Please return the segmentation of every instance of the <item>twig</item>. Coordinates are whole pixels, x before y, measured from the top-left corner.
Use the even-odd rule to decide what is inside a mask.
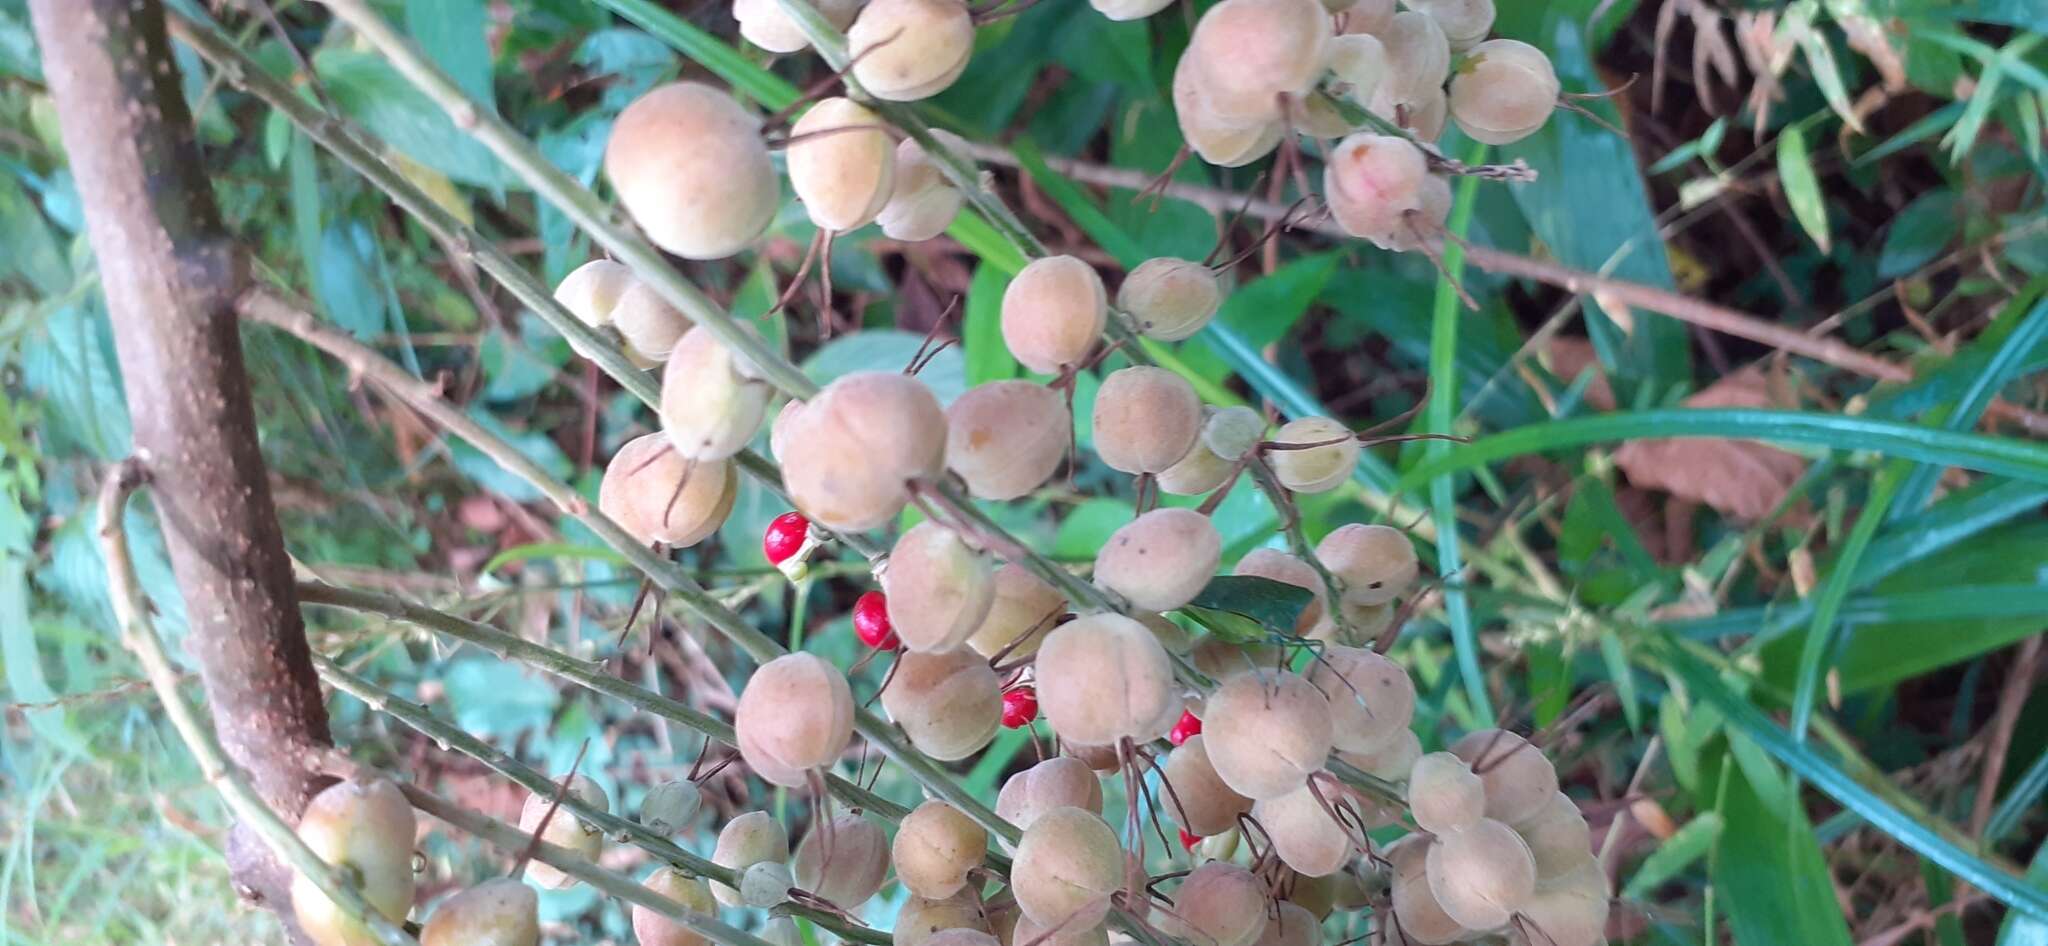
[[[417,941],[366,901],[358,888],[346,882],[298,837],[293,828],[265,803],[241,774],[234,770],[212,734],[178,693],[178,674],[154,628],[123,527],[123,511],[129,496],[149,478],[141,461],[131,458],[112,468],[102,482],[98,501],[101,550],[107,565],[109,593],[124,645],[137,656],[169,719],[206,778],[243,825],[258,835],[280,860],[311,881],[352,919],[365,924],[385,946],[417,946]]]
[[[1970,821],[1970,833],[1981,837],[1990,819],[2019,716],[2032,690],[2042,648],[2043,635],[2037,632],[2020,645],[2009,675],[2002,689],[1994,716]]]

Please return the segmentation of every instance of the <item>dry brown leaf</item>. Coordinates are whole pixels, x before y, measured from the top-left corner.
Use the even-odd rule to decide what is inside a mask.
[[[1593,344],[1588,339],[1570,336],[1556,336],[1549,341],[1545,359],[1552,374],[1567,384],[1574,383],[1583,371],[1592,370],[1594,377],[1583,391],[1583,400],[1587,406],[1602,412],[1615,410],[1617,404],[1609,382],[1602,372]]]
[[[1683,498],[1699,501],[1735,519],[1756,520],[1775,509],[1806,468],[1806,461],[1798,455],[1762,443],[1722,438],[1674,438],[1631,441],[1613,453],[1615,462],[1635,487],[1665,491]],[[1773,393],[1769,378],[1754,365],[1727,376],[1684,401],[1687,406],[1701,408],[1747,407],[1772,408],[1785,406]]]

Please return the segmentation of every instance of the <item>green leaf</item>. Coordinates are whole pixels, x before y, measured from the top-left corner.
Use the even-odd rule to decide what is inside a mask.
[[[1728,898],[1727,911],[1736,942],[1745,946],[1825,946],[1852,943],[1847,925],[1836,901],[1825,858],[1803,813],[1796,807],[1771,806],[1740,771],[1729,779],[1721,814],[1727,823],[1715,846],[1712,873],[1715,892]]]
[[[1442,251],[1441,272],[1434,301],[1428,368],[1432,395],[1425,407],[1422,431],[1439,434],[1453,434],[1458,405],[1459,387],[1456,356],[1463,310],[1458,286],[1464,270],[1463,234],[1470,228],[1478,180],[1475,176],[1459,180],[1448,225],[1452,240]],[[1444,609],[1465,693],[1473,714],[1483,719],[1495,716],[1484,673],[1479,662],[1479,643],[1467,593],[1460,582],[1443,590]],[[1463,568],[1455,478],[1448,471],[1429,480],[1429,493],[1436,530],[1437,572],[1444,575],[1458,575]],[[1451,445],[1441,440],[1423,445],[1427,456],[1441,456]],[[1488,150],[1485,145],[1475,145],[1467,163],[1483,164]]]
[[[487,10],[485,0],[407,0],[405,12],[406,25],[416,44],[471,98],[494,110],[496,103],[492,79],[491,47],[486,36]]]
[[[769,110],[781,110],[796,101],[800,93],[796,87],[753,62],[722,40],[670,12],[651,0],[592,0],[655,36],[730,85],[733,89]]]
[[[985,262],[976,267],[968,290],[961,333],[965,362],[966,382],[970,387],[993,381],[1018,377],[1023,370],[1010,353],[1001,335],[1001,300],[1010,278],[1001,268]]]
[[[1236,613],[1190,605],[1182,607],[1181,612],[1191,618],[1213,637],[1235,644],[1244,645],[1263,643],[1271,639],[1273,632],[1252,618]]]
[[[570,560],[606,562],[623,564],[626,559],[610,547],[564,542],[522,544],[503,550],[485,562],[480,571],[485,574],[490,574],[510,564],[534,560]]]
[[[1879,254],[1878,275],[1882,278],[1897,278],[1911,273],[1938,256],[1959,234],[1958,200],[1953,192],[1942,190],[1922,195],[1900,212],[1892,222]]]
[[[518,181],[485,146],[458,128],[448,114],[398,73],[377,54],[327,46],[314,55],[314,67],[337,109],[409,158],[462,183],[491,188],[518,186]]]
[[[1791,711],[1791,730],[1795,741],[1805,739],[1826,658],[1834,649],[1837,614],[1854,584],[1860,559],[1871,543],[1888,512],[1890,505],[1911,469],[1910,462],[1891,459],[1877,473],[1865,506],[1829,570],[1815,601],[1814,618],[1805,639],[1799,662]]]
[[[1108,499],[1096,498],[1087,500],[1074,507],[1062,518],[1055,535],[1052,554],[1059,558],[1092,558],[1108,541],[1111,534],[1134,517],[1128,504]]]
[[[2000,929],[1996,946],[2048,946],[2048,919],[2040,916],[2024,916],[2015,911],[2006,918]],[[2026,881],[2041,890],[2048,891],[2048,843],[2038,847],[2026,874]]]
[[[1628,900],[1642,900],[1712,849],[1722,834],[1725,822],[1720,813],[1707,810],[1698,815],[1658,846],[1638,867],[1623,889],[1621,897]]]
[[[1777,139],[1777,164],[1785,194],[1796,219],[1825,254],[1830,252],[1830,237],[1824,199],[1817,176],[1814,171],[1803,131],[1797,124],[1786,127]]]
[[[14,178],[0,175],[0,277],[18,273],[44,294],[52,296],[65,292],[71,282],[71,274],[55,234],[34,202]]]
[[[1213,577],[1190,602],[1190,606],[1240,615],[1261,625],[1270,633],[1291,636],[1301,613],[1316,598],[1310,590],[1263,577],[1230,575]]]

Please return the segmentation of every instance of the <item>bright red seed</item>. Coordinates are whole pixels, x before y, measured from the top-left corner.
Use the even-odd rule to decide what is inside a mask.
[[[810,523],[801,513],[791,511],[773,519],[765,531],[762,542],[763,551],[770,564],[779,565],[797,553],[805,541]]]
[[[1202,732],[1202,724],[1201,719],[1190,712],[1185,711],[1169,732],[1168,737],[1171,744],[1177,747],[1186,742],[1189,738]]]
[[[1038,711],[1038,704],[1033,687],[1018,687],[1003,693],[1003,710],[1001,720],[1003,726],[1013,729],[1021,728],[1029,724],[1036,718]]]
[[[880,591],[870,591],[861,595],[855,603],[852,619],[856,634],[862,642],[875,649],[894,650],[901,645],[888,616],[885,596]]]
[[[1185,849],[1192,851],[1197,844],[1203,839],[1199,836],[1193,834],[1185,829],[1180,829],[1179,834],[1179,838]]]

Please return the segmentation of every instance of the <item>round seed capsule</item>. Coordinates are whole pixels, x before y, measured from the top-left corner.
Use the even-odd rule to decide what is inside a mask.
[[[1335,488],[1349,479],[1358,462],[1362,447],[1353,432],[1342,424],[1328,418],[1308,416],[1281,426],[1272,439],[1275,444],[1300,447],[1296,449],[1268,449],[1268,458],[1279,481],[1290,490],[1300,493],[1323,493]]]
[[[691,330],[693,322],[669,304],[652,288],[636,280],[619,295],[610,314],[611,323],[625,342],[626,353],[638,366],[649,367],[666,362],[683,336]]]
[[[789,858],[788,837],[785,828],[764,811],[749,811],[731,820],[720,830],[711,859],[714,863],[743,874],[754,865],[766,862],[781,863]],[[711,892],[718,902],[727,906],[741,906],[744,902],[740,890],[713,881]]]
[[[666,835],[678,834],[688,829],[702,807],[703,792],[696,782],[685,779],[677,779],[664,782],[649,790],[642,802],[640,820],[643,826],[656,833]]]
[[[903,819],[892,846],[893,857],[899,881],[915,895],[929,899],[940,899],[951,896],[965,887],[968,871],[980,863],[987,847],[987,831],[953,806],[938,800],[927,800]]]
[[[781,656],[757,668],[740,694],[733,721],[743,759],[765,779],[785,787],[801,787],[809,770],[828,767],[844,750],[851,737],[853,706],[849,685],[840,669],[814,655],[800,652]]]
[[[1172,790],[1165,794],[1165,810],[1172,820],[1194,835],[1206,837],[1224,833],[1236,827],[1238,817],[1252,810],[1253,802],[1224,783],[1209,758],[1206,743],[1201,733],[1190,737],[1168,754],[1162,776]]]
[[[1509,942],[1515,946],[1591,946],[1602,942],[1610,907],[1607,883],[1597,861],[1589,858],[1566,875],[1538,885],[1535,892],[1519,909],[1519,919],[1509,927]]]
[[[872,0],[860,11],[846,35],[853,61],[852,74],[862,89],[877,98],[892,101],[914,101],[930,97],[952,84],[965,69],[974,45],[974,25],[966,5],[958,0]]]
[[[1480,44],[1492,29],[1496,13],[1494,0],[1405,0],[1408,7],[1426,14],[1436,21],[1446,37],[1451,51],[1455,53],[1467,51]]]
[[[996,809],[999,816],[1022,829],[1027,828],[1046,812],[1057,808],[1075,807],[1099,814],[1104,803],[1100,780],[1086,763],[1069,756],[1054,756],[1009,777],[999,792]]]
[[[742,450],[760,428],[773,389],[757,377],[757,368],[729,348],[707,330],[692,330],[675,344],[663,373],[661,403],[662,432],[683,456],[699,460],[723,460]]]
[[[1343,96],[1359,107],[1370,109],[1380,87],[1387,81],[1389,69],[1384,46],[1377,37],[1361,33],[1338,36],[1330,44],[1328,67],[1335,80],[1332,92]]]
[[[1383,244],[1401,226],[1405,212],[1419,207],[1421,186],[1428,173],[1422,152],[1405,139],[1360,132],[1345,139],[1332,151],[1324,171],[1325,198],[1338,224],[1349,234]]]
[[[1485,143],[1498,145],[1513,143],[1541,129],[1555,107],[1561,88],[1549,58],[1535,47],[1515,40],[1497,39],[1476,44],[1450,82],[1449,107],[1451,116],[1468,136]]]
[[[1484,786],[1466,763],[1447,751],[1425,754],[1417,759],[1408,778],[1408,800],[1417,825],[1426,831],[1436,834],[1459,832],[1470,828],[1484,817],[1486,802]]]
[[[1131,615],[1148,629],[1163,649],[1169,653],[1186,656],[1192,653],[1196,646],[1193,636],[1185,628],[1159,613],[1139,611]]]
[[[769,452],[771,456],[778,461],[784,460],[785,449],[792,431],[796,425],[796,420],[805,405],[804,401],[791,399],[784,404],[770,424]]]
[[[1211,108],[1207,94],[1201,90],[1194,56],[1184,53],[1176,67],[1172,88],[1177,121],[1185,143],[1207,163],[1222,167],[1238,167],[1254,161],[1272,151],[1286,132],[1287,123],[1279,118],[1261,122],[1241,123],[1224,120]]]
[[[1117,292],[1117,307],[1135,319],[1141,335],[1163,341],[1177,341],[1190,337],[1207,325],[1221,307],[1222,295],[1215,273],[1201,263],[1170,257],[1158,257],[1143,262],[1128,274]]]
[[[1309,775],[1322,768],[1332,748],[1331,719],[1328,702],[1314,686],[1296,674],[1263,669],[1242,672],[1227,678],[1209,698],[1203,719],[1210,757],[1220,777],[1233,789],[1256,800],[1277,797],[1301,787]]]
[[[1441,239],[1445,231],[1445,224],[1451,207],[1452,197],[1449,182],[1440,177],[1431,176],[1424,179],[1418,190],[1418,207],[1404,213],[1404,221],[1385,242],[1385,248],[1398,252],[1405,252],[1423,247],[1426,240]]]
[[[1124,368],[1109,374],[1100,384],[1092,414],[1094,447],[1105,465],[1132,475],[1165,471],[1185,456],[1198,440],[1204,421],[1202,405],[1189,381],[1166,369],[1140,365]]]
[[[298,836],[321,860],[332,866],[352,869],[360,882],[359,891],[372,908],[392,922],[402,922],[410,911],[414,896],[413,845],[417,825],[413,810],[395,784],[383,779],[364,781],[343,781],[325,788],[310,800],[297,827]],[[291,885],[292,909],[302,929],[321,946],[368,946],[380,942],[367,926],[347,914],[305,875],[294,873]]]
[[[1469,929],[1490,930],[1502,927],[1534,894],[1536,879],[1534,860],[1525,841],[1505,824],[1485,818],[1467,829],[1438,836],[1426,853],[1426,877],[1430,887],[1447,916]]]
[[[1342,30],[1343,34],[1367,34],[1378,36],[1388,29],[1396,12],[1396,0],[1325,0],[1326,5],[1334,5],[1337,9],[1332,10],[1343,19]]]
[[[900,655],[894,675],[880,697],[890,718],[904,728],[916,749],[943,762],[965,758],[987,745],[994,738],[1002,716],[1001,680],[979,654],[965,648],[936,653],[907,651]]]
[[[939,235],[952,223],[966,199],[950,182],[919,141],[907,137],[896,145],[894,191],[876,221],[891,239],[913,242],[928,240]],[[950,132],[933,128],[930,132],[956,154],[965,154],[966,142]]]
[[[691,259],[707,260],[728,257],[746,247],[768,227],[780,200],[777,174],[760,132],[760,121],[725,92],[700,83],[678,82],[656,88],[629,105],[616,119],[605,151],[604,170],[625,209],[654,243],[671,253]]]
[[[994,568],[988,556],[968,546],[952,529],[929,519],[904,532],[891,551],[883,583],[889,619],[904,645],[913,651],[933,653],[957,649],[973,634],[989,611],[995,591]]]
[[[1004,341],[1011,354],[1028,369],[1045,374],[1058,374],[1063,368],[1081,362],[1103,331],[1107,317],[1107,296],[1099,275],[1088,264],[1072,256],[1050,256],[1030,262],[1007,286],[1002,299],[1000,324]]]
[[[1275,915],[1269,918],[1262,933],[1254,946],[1322,946],[1322,935],[1321,922],[1314,912],[1294,902],[1279,901]]]
[[[1180,938],[1210,946],[1252,946],[1265,931],[1272,902],[1262,882],[1245,868],[1223,861],[1209,861],[1196,868],[1183,879],[1173,901],[1174,913],[1171,924]]]
[[[1022,835],[1011,873],[1012,891],[1025,916],[1044,927],[1084,928],[1098,924],[1108,913],[1110,895],[1123,886],[1126,858],[1114,832],[1098,815],[1078,808],[1060,808],[1045,813]]]
[[[1164,507],[1145,513],[1115,531],[1098,554],[1095,571],[1097,582],[1145,610],[1164,611],[1179,608],[1193,599],[1214,575],[1221,555],[1221,538],[1208,517],[1192,509]]]
[[[1383,780],[1396,781],[1407,778],[1416,760],[1422,755],[1419,737],[1411,730],[1404,729],[1386,744],[1367,752],[1339,752],[1339,758],[1365,772]]]
[[[596,259],[586,263],[569,273],[555,288],[553,298],[584,323],[594,328],[600,328],[611,324],[611,315],[621,296],[639,281],[625,265],[606,259]]]
[[[1592,859],[1589,826],[1578,805],[1562,792],[1557,792],[1538,812],[1522,823],[1513,826],[1528,844],[1535,860],[1539,883],[1548,883],[1567,874]]]
[[[1043,714],[1064,742],[1084,746],[1108,746],[1124,738],[1146,741],[1165,732],[1179,715],[1180,706],[1171,663],[1164,649],[1146,625],[1114,613],[1084,615],[1053,630],[1045,639],[1036,657],[1038,696]]]
[[[956,928],[937,931],[927,940],[928,946],[1000,946],[999,941],[992,934],[974,929]]]
[[[840,96],[815,103],[792,127],[786,162],[791,185],[815,225],[831,232],[846,232],[873,222],[893,195],[896,147],[881,119],[865,106]]]
[[[970,886],[947,898],[935,900],[909,895],[899,910],[892,927],[892,946],[927,946],[938,933],[949,930],[967,929],[989,932],[989,921],[976,890]]]
[[[599,490],[599,509],[641,543],[680,548],[693,546],[718,530],[728,516],[737,493],[737,472],[726,459],[694,461],[684,458],[662,434],[647,434],[626,443],[607,465]]]
[[[1434,18],[1411,9],[1396,13],[1386,31],[1379,36],[1386,50],[1389,69],[1388,93],[1394,102],[1415,102],[1431,89],[1440,89],[1448,78],[1451,54],[1448,40],[1441,27]]]
[[[1128,21],[1142,19],[1150,16],[1170,5],[1171,0],[1090,0],[1091,6],[1107,18],[1114,21]]]
[[[1202,443],[1221,457],[1234,461],[1242,458],[1253,449],[1263,437],[1266,425],[1264,419],[1253,409],[1241,405],[1216,409],[1207,414],[1200,437]]]
[[[738,24],[740,35],[752,44],[770,52],[787,54],[801,51],[809,47],[808,39],[793,19],[786,14],[775,0],[734,0],[732,12]],[[818,12],[835,30],[844,31],[852,21],[859,8],[859,0],[821,0],[813,5]]]
[[[795,884],[789,867],[779,862],[762,862],[751,865],[743,872],[739,889],[741,901],[745,906],[758,909],[767,909],[787,900],[789,891]]]
[[[1341,871],[1328,877],[1309,877],[1290,870],[1284,872],[1273,886],[1283,910],[1288,907],[1302,910],[1313,920],[1318,922],[1332,913],[1340,884],[1355,886],[1355,877],[1348,872]],[[1262,942],[1271,943],[1272,928],[1269,923],[1268,934],[1262,937]]]
[[[1274,851],[1287,866],[1304,875],[1322,877],[1336,874],[1355,856],[1356,852],[1345,827],[1334,818],[1310,784],[1304,782],[1287,793],[1258,801],[1252,813],[1271,839]]]
[[[1245,670],[1277,665],[1280,650],[1277,646],[1262,644],[1240,644],[1217,636],[1203,635],[1189,653],[1190,660],[1201,673],[1216,679],[1223,679]]]
[[[1231,478],[1236,469],[1233,463],[1218,456],[1199,440],[1184,457],[1157,475],[1157,484],[1163,492],[1173,495],[1194,495],[1211,491],[1221,486]]]
[[[1435,142],[1440,138],[1448,119],[1448,99],[1444,89],[1432,87],[1416,94],[1414,98],[1399,103],[1400,107],[1398,124],[1412,132],[1417,139],[1428,142]]]
[[[1445,912],[1427,879],[1426,860],[1431,844],[1422,835],[1409,835],[1389,846],[1384,855],[1392,865],[1391,890],[1391,907],[1404,936],[1421,946],[1439,946],[1464,939],[1472,933]]]
[[[1184,59],[1193,59],[1194,79],[1213,114],[1222,121],[1243,125],[1281,120],[1280,97],[1305,95],[1320,75],[1323,62],[1323,45],[1331,35],[1330,17],[1315,0],[1224,0],[1205,12],[1193,31]]]
[[[947,408],[946,466],[964,479],[970,492],[979,499],[1008,500],[1025,496],[1049,480],[1067,454],[1073,433],[1072,417],[1059,391],[1022,378],[982,383],[965,392]]]
[[[1419,564],[1413,545],[1402,531],[1383,525],[1354,524],[1343,525],[1329,534],[1317,545],[1317,556],[1341,583],[1345,602],[1366,605],[1384,604],[1407,590],[1419,574]]]
[[[1540,749],[1518,735],[1497,728],[1472,732],[1451,746],[1450,751],[1468,764],[1485,785],[1486,816],[1512,825],[1524,822],[1539,814],[1554,798],[1559,789],[1556,769]]]
[[[891,842],[881,827],[857,814],[835,815],[830,823],[829,840],[815,823],[797,845],[791,863],[793,878],[796,885],[844,910],[854,910],[874,896],[884,883],[890,866]]]
[[[420,946],[539,946],[540,932],[537,912],[538,898],[534,890],[521,881],[500,877],[467,889],[442,902],[420,931]]]
[[[908,501],[907,481],[937,475],[943,467],[946,422],[937,400],[922,382],[901,373],[877,371],[848,374],[833,381],[792,420],[787,441],[778,453],[788,489],[799,508],[813,521],[835,530],[860,531],[875,528],[893,519]]]
[[[1293,631],[1295,636],[1306,638],[1314,636],[1324,617],[1327,593],[1320,575],[1305,561],[1289,553],[1274,549],[1262,548],[1249,552],[1240,559],[1234,570],[1235,575],[1264,578],[1294,586],[1310,592],[1313,596],[1297,618]],[[1344,731],[1348,725],[1337,725],[1339,748],[1343,748]],[[1316,675],[1320,667],[1311,667],[1310,680],[1321,685]],[[1333,692],[1332,702],[1338,698]]]
[[[969,639],[967,644],[982,656],[992,658],[1006,652],[1008,659],[1023,659],[1034,655],[1060,615],[1066,613],[1067,601],[1058,590],[1019,564],[1009,563],[997,569],[994,576],[995,592],[988,613]]]
[[[1413,681],[1400,665],[1373,650],[1332,644],[1308,667],[1307,679],[1330,698],[1335,748],[1340,751],[1370,752],[1387,745],[1408,729],[1413,716],[1416,696]]]
[[[642,884],[652,892],[682,904],[689,912],[715,919],[718,905],[705,880],[684,874],[668,867],[658,867]],[[636,903],[630,910],[631,922],[635,938],[640,946],[708,946],[709,940],[680,921],[672,919]]]
[[[546,813],[554,806],[552,796],[532,794],[524,801],[519,822],[520,830],[530,835],[539,829],[542,840],[575,851],[587,861],[596,862],[602,849],[604,834],[596,825],[585,823],[565,806],[558,808],[551,818]],[[570,781],[568,793],[588,807],[600,811],[609,811],[609,798],[604,789],[588,776],[578,774]],[[575,884],[577,879],[548,864],[534,860],[528,867],[528,876],[541,886],[554,889],[564,889]],[[546,829],[540,830],[542,819],[547,818]]]
[[[1017,916],[1010,938],[1004,946],[1109,946],[1110,941],[1106,928],[1100,924],[1079,929],[1070,923],[1068,927],[1051,930],[1036,923],[1017,910]]]
[[[1087,746],[1066,742],[1061,746],[1066,755],[1089,766],[1091,770],[1101,774],[1112,774],[1120,771],[1121,765],[1118,746],[1112,745]]]
[[[1330,642],[1346,646],[1370,648],[1374,643],[1392,624],[1397,610],[1394,603],[1388,602],[1375,605],[1360,605],[1348,602],[1340,602],[1339,611],[1342,621],[1342,628],[1325,627],[1331,633]]]

